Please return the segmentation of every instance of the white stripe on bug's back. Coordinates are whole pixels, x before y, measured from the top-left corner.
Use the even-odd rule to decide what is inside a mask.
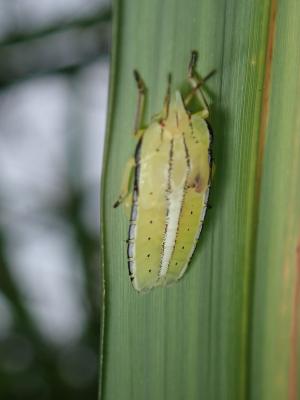
[[[171,142],[170,156],[169,163],[169,178],[168,176],[169,185],[167,195],[167,200],[168,206],[166,218],[166,228],[164,241],[163,246],[163,251],[161,261],[161,265],[159,275],[159,277],[166,275],[175,246],[177,237],[178,227],[180,217],[182,209],[182,205],[184,200],[185,190],[185,186],[189,170],[188,164],[187,163],[186,173],[184,178],[180,186],[175,187],[172,181],[172,177],[173,151],[173,142]],[[184,137],[182,137],[182,146],[184,146]]]
[[[184,195],[184,185],[183,187],[171,192],[168,196],[169,209],[167,219],[167,229],[164,242],[163,254],[161,262],[160,277],[167,273],[170,261],[175,245],[176,237],[178,226],[179,221],[180,213],[182,206]]]

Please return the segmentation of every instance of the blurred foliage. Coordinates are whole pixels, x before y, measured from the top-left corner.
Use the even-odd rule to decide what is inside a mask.
[[[75,19],[71,21],[64,21],[33,31],[26,29],[26,31],[19,31],[9,34],[0,40],[0,87],[14,83],[18,80],[25,79],[37,75],[61,72],[72,72],[93,61],[100,56],[109,52],[111,11],[110,8],[101,8],[99,11],[90,16]]]
[[[5,334],[0,335],[0,399],[29,399],[69,399],[96,398],[97,388],[97,373],[90,374],[90,368],[98,365],[99,341],[99,252],[98,237],[87,225],[83,217],[87,189],[74,179],[71,174],[63,177],[64,190],[66,194],[62,200],[50,201],[26,216],[26,224],[30,225],[35,218],[42,215],[47,219],[43,229],[47,229],[47,221],[54,222],[54,228],[60,230],[60,222],[70,225],[75,240],[84,283],[84,307],[86,318],[84,329],[79,340],[63,345],[53,343],[42,334],[22,290],[22,286],[16,279],[13,273],[12,259],[8,248],[9,236],[9,221],[5,220],[7,204],[4,200],[3,190],[0,185],[0,294],[11,312],[12,326]],[[99,7],[98,11],[92,15],[61,22],[34,31],[27,29],[23,32],[18,31],[0,39],[0,84],[2,88],[40,75],[61,73],[70,82],[75,82],[82,67],[107,54],[110,46],[110,26],[111,12],[109,7]],[[76,156],[82,151],[80,147],[74,151],[70,163],[74,168],[80,160]],[[94,182],[97,188],[100,182]]]

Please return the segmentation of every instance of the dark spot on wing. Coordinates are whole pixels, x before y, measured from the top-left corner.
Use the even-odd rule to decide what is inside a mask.
[[[203,190],[203,183],[200,174],[198,173],[193,180],[188,186],[188,188],[194,188],[197,193],[201,193]]]
[[[195,177],[194,184],[195,190],[198,194],[199,193],[201,192],[203,188],[202,187],[202,182],[200,174],[197,174]]]

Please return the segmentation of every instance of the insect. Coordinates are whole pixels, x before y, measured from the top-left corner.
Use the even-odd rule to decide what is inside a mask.
[[[134,134],[138,139],[134,157],[129,160],[125,169],[121,191],[114,208],[124,201],[126,207],[131,207],[127,246],[129,275],[136,290],[145,291],[157,286],[164,286],[176,281],[182,277],[194,252],[202,227],[206,211],[212,172],[212,160],[211,149],[212,135],[206,121],[209,115],[208,105],[201,87],[205,81],[214,71],[201,81],[195,70],[198,56],[197,51],[192,51],[188,71],[188,81],[191,87],[185,99],[178,90],[171,96],[171,75],[168,76],[168,84],[162,112],[154,117],[146,128],[142,129],[141,126],[146,87],[139,73],[135,69],[134,74],[139,92]],[[202,106],[198,112],[192,114],[188,109],[188,105],[195,95]],[[133,174],[133,186],[131,183]]]

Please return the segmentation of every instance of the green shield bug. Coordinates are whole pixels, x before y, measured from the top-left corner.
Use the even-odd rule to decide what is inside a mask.
[[[188,79],[191,89],[184,99],[178,90],[171,97],[171,78],[170,74],[162,112],[154,117],[146,128],[141,129],[141,123],[145,93],[145,84],[138,72],[134,71],[139,94],[135,126],[135,134],[138,140],[134,157],[128,161],[125,171],[120,195],[113,207],[117,207],[122,202],[131,209],[128,236],[128,262],[129,272],[134,288],[139,291],[145,291],[157,286],[164,286],[176,281],[182,277],[194,252],[201,230],[206,211],[212,172],[212,163],[211,148],[212,136],[206,121],[209,114],[208,106],[201,87],[210,74],[203,80],[199,79],[195,71],[197,59],[197,52],[193,50],[188,70]],[[201,104],[201,109],[195,113],[188,112],[188,104],[195,95]],[[134,171],[133,185],[129,185],[132,171]]]

